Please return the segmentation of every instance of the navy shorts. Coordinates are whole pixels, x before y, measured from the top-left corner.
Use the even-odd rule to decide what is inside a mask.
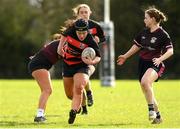
[[[142,59],[141,57],[139,60],[138,72],[139,76],[139,80],[140,82],[143,76],[147,70],[148,68],[152,68],[153,69],[157,72],[158,76],[158,78],[161,77],[165,69],[165,66],[162,62],[158,67],[154,65],[152,61]],[[156,83],[158,80],[157,78]]]
[[[63,69],[62,76],[65,77],[72,77],[75,75],[73,74],[80,73],[84,73],[88,75],[89,76],[92,74],[90,69],[88,65],[82,65],[70,66],[63,62]]]
[[[41,53],[37,53],[30,61],[28,64],[28,70],[31,75],[32,73],[32,72],[38,69],[44,69],[49,70],[52,66],[53,64]]]

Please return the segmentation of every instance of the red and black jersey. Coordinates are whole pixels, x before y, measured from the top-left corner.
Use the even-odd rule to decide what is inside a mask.
[[[134,42],[138,47],[141,47],[140,56],[142,58],[146,60],[152,60],[153,58],[157,58],[161,56],[163,53],[167,51],[167,49],[171,48],[173,47],[169,34],[161,27],[156,30],[157,31],[151,32],[150,33],[150,29],[146,28],[142,31],[135,37]]]
[[[46,57],[47,57],[49,61],[53,64],[55,64],[58,60],[59,59],[58,56],[57,49],[59,44],[59,40],[54,40],[56,41],[53,41],[45,45],[44,46],[40,51],[40,53],[41,53]]]
[[[96,22],[92,20],[88,20],[88,26],[90,34],[92,34],[94,36],[98,36],[100,40],[100,43],[105,41],[104,31],[102,29],[100,25]]]
[[[75,65],[84,64],[84,63],[81,58],[81,54],[83,50],[87,47],[91,47],[95,50],[96,54],[96,56],[99,56],[100,58],[100,50],[98,46],[94,40],[91,34],[89,33],[88,33],[86,38],[82,41],[79,40],[76,34],[76,32],[74,26],[70,28],[69,28],[65,31],[64,31],[62,35],[66,37],[65,49],[64,58],[64,62],[69,65]]]

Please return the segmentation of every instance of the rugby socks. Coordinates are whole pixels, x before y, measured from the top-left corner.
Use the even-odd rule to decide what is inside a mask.
[[[160,112],[156,112],[156,116],[157,114],[156,118],[159,119],[161,118]]]
[[[87,111],[87,108],[85,104],[83,107],[82,105],[82,110],[85,111]]]
[[[150,111],[154,111],[154,104],[148,104],[148,110]]]
[[[87,90],[89,91],[86,91],[87,96],[88,95],[92,95],[92,91],[91,90]]]
[[[37,117],[41,117],[44,116],[44,109],[38,109],[37,112]]]
[[[83,107],[82,105],[82,110],[81,114],[83,115],[84,114],[88,114],[87,108],[85,104]]]

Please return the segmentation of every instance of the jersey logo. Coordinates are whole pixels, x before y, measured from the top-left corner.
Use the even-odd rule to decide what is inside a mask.
[[[85,44],[81,43],[80,44],[80,49],[83,49],[87,46]]]
[[[147,37],[143,36],[142,35],[141,39],[145,39]]]
[[[94,35],[97,34],[97,29],[95,28],[91,28],[93,29],[89,29],[90,34]]]
[[[157,39],[156,37],[152,37],[150,41],[150,43],[155,43]]]
[[[156,49],[149,46],[150,47],[146,47],[148,50],[153,51],[151,50],[156,50]]]

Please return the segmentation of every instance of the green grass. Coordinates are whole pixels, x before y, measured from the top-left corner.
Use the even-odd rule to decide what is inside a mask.
[[[49,99],[47,107],[46,114],[48,121],[43,124],[36,124],[32,121],[36,112],[37,105],[40,92],[39,88],[34,80],[0,80],[0,127],[3,128],[78,128],[143,128],[180,128],[180,80],[168,80],[170,81],[161,80],[154,84],[154,88],[156,97],[159,103],[159,105],[164,121],[161,125],[151,125],[147,118],[147,107],[145,99],[141,91],[141,89],[137,80],[120,80],[116,81],[116,86],[112,88],[110,87],[101,87],[99,80],[92,80],[93,89],[94,93],[95,103],[92,107],[88,108],[89,114],[87,115],[78,115],[74,125],[67,125],[68,113],[71,106],[71,101],[67,99],[65,95],[62,81],[58,80],[53,80],[53,93]]]

